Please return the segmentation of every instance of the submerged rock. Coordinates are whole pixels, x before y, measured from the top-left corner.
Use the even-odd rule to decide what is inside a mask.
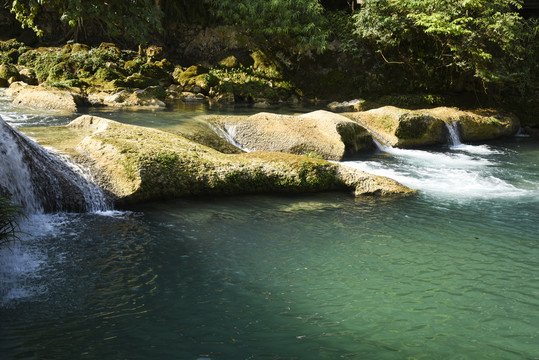
[[[389,106],[357,113],[349,113],[343,114],[355,121],[368,130],[374,138],[385,145],[396,147],[410,148],[411,147],[437,144],[445,142],[446,136],[446,132],[444,122],[426,113],[397,108]]]
[[[316,155],[329,160],[340,160],[348,153],[354,153],[364,149],[372,147],[372,140],[370,136],[361,126],[345,117],[340,115],[320,110],[298,116],[273,114],[264,112],[249,116],[225,116],[209,118],[208,120],[225,130],[241,148],[250,150],[282,152],[302,155],[307,154]]]
[[[103,177],[107,179],[103,186],[115,195],[119,204],[126,204],[158,199],[195,195],[231,194],[262,192],[309,192],[350,189],[357,195],[364,194],[386,195],[391,194],[408,194],[414,191],[392,180],[372,175],[323,160],[289,154],[269,152],[254,152],[246,154],[224,154],[180,136],[159,130],[118,123],[107,119],[85,115],[76,119],[67,126],[74,128],[90,129],[95,131],[79,143],[78,148],[90,157]]]

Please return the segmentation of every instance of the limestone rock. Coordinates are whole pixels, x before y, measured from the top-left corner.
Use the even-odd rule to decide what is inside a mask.
[[[326,111],[321,110],[298,116],[273,114],[264,112],[247,117],[243,116],[217,117],[207,119],[224,129],[241,148],[252,150],[282,152],[296,154],[313,154],[329,160],[341,160],[346,153],[353,153],[372,146],[372,139],[362,127],[343,116]]]
[[[340,102],[332,102],[328,104],[328,108],[332,111],[337,112],[354,112],[363,111],[367,110],[367,104],[366,100],[360,99],[355,99],[350,101]]]
[[[441,107],[432,109],[420,110],[421,113],[437,118],[449,124],[457,122],[461,140],[464,142],[485,141],[514,135],[520,127],[519,120],[513,114],[490,110],[463,111],[451,108]]]
[[[446,140],[446,130],[443,121],[423,112],[407,110],[389,106],[363,112],[353,113],[346,113],[345,115],[358,123],[369,131],[375,139],[385,145],[406,148],[444,143]]]
[[[102,105],[116,107],[126,107],[149,108],[163,108],[167,105],[158,97],[166,97],[166,93],[164,89],[154,86],[139,90],[123,90],[114,94],[100,93],[92,94],[89,98],[90,102],[95,105]]]
[[[240,64],[238,60],[235,56],[231,55],[221,60],[218,64],[223,67],[230,68],[238,67]]]
[[[176,135],[159,130],[118,123],[107,119],[85,115],[78,118],[68,125],[72,128],[91,129],[93,133],[80,142],[78,148],[91,158],[106,180],[102,185],[117,197],[117,203],[126,204],[158,199],[195,195],[230,194],[261,192],[307,192],[337,190],[352,190],[357,194],[409,194],[415,192],[391,180],[369,175],[362,172],[323,160],[289,154],[266,152],[256,152],[245,154],[224,154]]]
[[[13,104],[15,105],[28,106],[41,108],[72,111],[73,112],[77,111],[78,107],[85,104],[85,99],[79,94],[66,90],[40,86],[20,85],[22,84],[17,82],[12,84],[6,93],[6,95],[14,96]]]
[[[17,69],[14,65],[8,64],[1,64],[0,67],[0,79],[4,80],[1,85],[4,87],[14,82],[13,80],[17,81],[19,77],[19,73]]]

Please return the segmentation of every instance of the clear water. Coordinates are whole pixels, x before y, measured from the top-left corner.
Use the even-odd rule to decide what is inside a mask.
[[[81,214],[36,215],[23,224],[23,241],[0,253],[0,359],[459,359],[539,359],[539,144],[529,139],[517,138],[487,145],[423,150],[388,149],[347,163],[354,166],[389,175],[420,190],[417,197],[392,199],[357,198],[337,193],[297,196],[251,196],[183,199],[149,204],[124,211]]]

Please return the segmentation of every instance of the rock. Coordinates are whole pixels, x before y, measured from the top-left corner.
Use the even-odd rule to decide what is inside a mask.
[[[28,86],[28,84],[24,82],[20,81],[18,82],[17,82],[10,84],[8,89],[5,91],[5,95],[10,97],[15,98],[22,90]]]
[[[127,77],[125,81],[125,86],[129,87],[142,89],[147,87],[152,86],[158,85],[158,80],[153,78],[136,73]]]
[[[91,209],[93,194],[96,186],[90,183],[77,171],[53,152],[49,152],[30,139],[11,127],[0,118],[0,152],[2,156],[0,160],[0,193],[7,194],[19,205],[23,206],[28,213],[65,211],[72,212],[83,212]]]
[[[112,43],[102,42],[99,47],[98,49],[101,51],[107,51],[114,54],[114,55],[119,56],[121,55],[121,51],[119,47],[116,44]]]
[[[363,111],[367,110],[367,104],[366,100],[360,99],[356,99],[352,100],[343,102],[333,102],[329,104],[328,103],[328,108],[333,111],[336,112],[356,112]]]
[[[260,51],[256,51],[251,54],[251,56],[254,61],[253,68],[265,71],[277,71],[275,64],[262,52]]]
[[[233,93],[231,92],[224,92],[226,93],[221,93],[216,96],[215,99],[219,104],[231,104],[235,103],[235,97]]]
[[[38,81],[34,70],[25,67],[21,67],[19,70],[20,80],[27,84],[32,85],[38,85]]]
[[[199,93],[185,92],[186,91],[182,92],[180,98],[183,102],[192,103],[205,103],[209,101],[208,97],[202,94]]]
[[[247,117],[236,116],[208,118],[209,121],[219,126],[230,134],[238,145],[245,149],[264,151],[273,151],[296,154],[314,154],[328,160],[341,160],[345,154],[355,152],[372,146],[372,139],[361,126],[340,115],[320,110],[299,116],[273,114],[264,112]]]
[[[147,48],[146,47],[145,53],[149,61],[151,61],[160,60],[163,56],[164,52],[162,47],[152,45]]]
[[[267,101],[256,101],[253,105],[254,108],[265,109],[267,109],[271,107],[272,105]]]
[[[85,115],[76,119],[67,126],[94,132],[79,143],[78,148],[91,158],[106,181],[102,185],[116,197],[117,204],[128,204],[158,199],[198,195],[234,194],[260,192],[307,192],[351,189],[357,194],[409,194],[413,191],[391,180],[369,175],[359,171],[319,159],[287,154],[264,152],[258,152],[246,154],[224,154],[176,135],[159,130],[118,123],[107,119]]]
[[[520,123],[517,117],[512,114],[493,110],[485,110],[465,111],[444,107],[437,107],[439,108],[420,110],[420,112],[441,120],[448,124],[457,123],[460,135],[461,141],[467,142],[484,141],[515,135],[520,127]]]
[[[164,89],[156,86],[152,86],[142,90],[123,90],[117,93],[103,97],[102,100],[102,104],[107,106],[120,107],[155,108],[163,108],[167,105],[159,98],[166,98],[166,93]],[[95,101],[96,96],[91,99]]]
[[[444,143],[446,142],[446,129],[443,121],[425,113],[398,108],[390,106],[357,113],[345,113],[344,115],[358,123],[369,131],[375,139],[385,145],[406,148]]]
[[[73,112],[77,111],[79,106],[85,105],[85,99],[79,94],[66,90],[40,86],[33,86],[29,85],[23,86],[18,82],[12,83],[13,89],[12,91],[11,86],[6,93],[6,95],[14,95],[13,105],[27,106],[50,109],[65,110]]]
[[[10,84],[14,82],[13,80],[17,81],[19,77],[19,73],[17,69],[14,65],[10,64],[4,64],[0,65],[0,79],[6,80],[3,83],[5,84],[1,87],[6,87]],[[11,83],[10,81],[11,78]]]
[[[207,69],[200,66],[191,66],[183,72],[179,66],[174,71],[172,75],[174,83],[178,84],[182,86],[188,91],[196,93],[201,92],[208,94],[211,87],[218,83],[218,79],[213,75],[209,74]]]
[[[238,59],[234,56],[233,55],[225,58],[220,61],[219,61],[218,65],[223,67],[230,68],[238,67],[240,65]]]
[[[194,82],[194,78],[198,76],[207,72],[205,68],[193,65],[183,71],[179,66],[174,71],[172,76],[175,83],[183,86],[193,84]]]

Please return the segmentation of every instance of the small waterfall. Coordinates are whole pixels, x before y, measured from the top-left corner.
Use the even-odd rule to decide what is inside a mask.
[[[448,131],[449,135],[449,140],[450,144],[448,144],[452,147],[458,147],[463,145],[462,141],[461,143],[458,127],[458,123],[454,122],[450,123],[445,123],[445,125]]]
[[[110,209],[110,205],[100,188],[87,179],[89,174],[79,166],[69,161],[69,157],[57,155],[46,150],[9,125],[0,118],[0,195],[8,195],[13,202],[22,206],[28,214],[37,214],[45,212],[57,212],[61,211],[74,212],[81,212],[105,210]]]
[[[239,149],[244,151],[247,152],[251,152],[252,150],[245,148],[235,140],[237,126],[235,125],[227,125],[223,127],[218,126],[214,126],[210,124],[210,126],[228,142]]]

